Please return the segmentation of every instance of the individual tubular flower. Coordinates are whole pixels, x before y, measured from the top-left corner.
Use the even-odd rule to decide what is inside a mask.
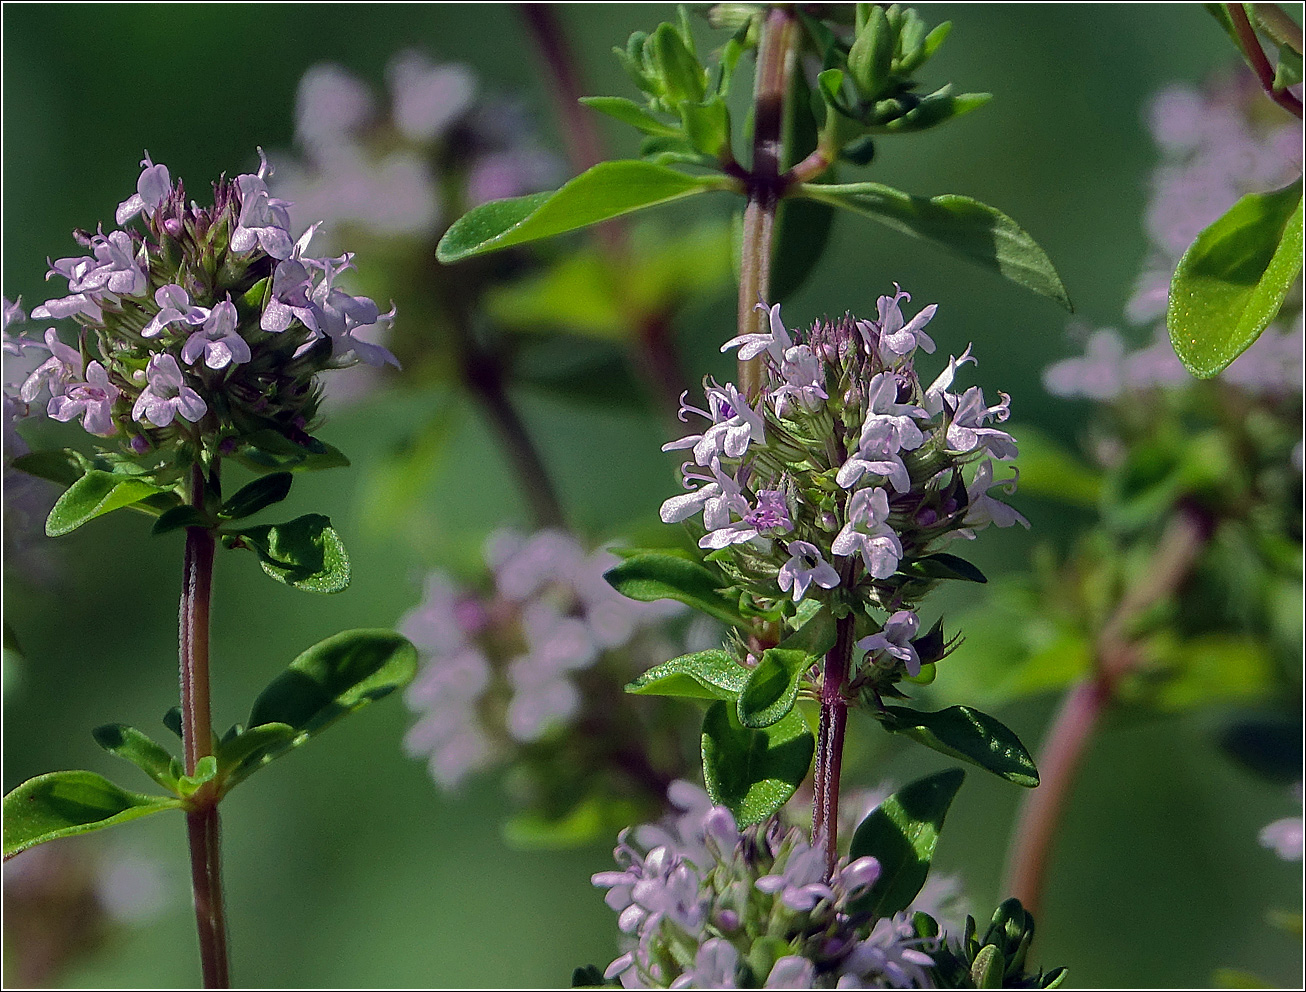
[[[929,560],[956,538],[969,538],[983,526],[1026,522],[997,497],[1014,489],[1014,479],[994,484],[992,462],[1014,458],[1017,444],[999,425],[1008,418],[1010,398],[989,404],[979,386],[953,391],[959,369],[975,362],[968,348],[931,380],[917,374],[916,356],[935,347],[922,328],[937,316],[934,305],[904,315],[910,296],[895,284],[895,294],[878,298],[876,319],[821,320],[805,331],[785,328],[778,305],[768,307],[769,331],[737,336],[722,347],[763,364],[763,386],[756,395],[742,396],[732,384],[705,381],[706,409],[681,406],[709,421],[706,429],[667,444],[663,450],[690,450],[694,459],[681,466],[686,493],[668,498],[660,508],[663,522],[686,522],[747,609],[771,620],[789,616],[812,599],[859,612],[862,640],[872,654],[849,675],[849,698],[862,691],[868,700],[906,674],[917,674],[925,659],[913,646],[916,603],[933,586],[938,570]],[[927,660],[937,661],[944,647],[932,647]]]
[[[879,918],[852,905],[881,874],[875,858],[841,859],[827,878],[823,851],[812,847],[800,827],[788,827],[774,819],[740,830],[727,808],[713,805],[701,788],[677,781],[667,793],[675,812],[662,822],[623,830],[614,853],[618,870],[595,873],[592,883],[605,891],[605,902],[617,913],[624,951],[606,968],[606,978],[618,978],[625,988],[930,988],[931,951],[937,942],[921,939],[907,922],[911,912],[927,908],[916,904],[894,917]]]
[[[23,403],[31,403],[48,390],[47,415],[62,422],[78,419],[91,435],[117,439],[118,447],[102,447],[99,455],[110,463],[128,462],[164,490],[187,478],[190,465],[222,455],[254,455],[267,461],[260,444],[276,448],[282,457],[306,447],[320,397],[319,372],[385,358],[353,342],[351,335],[364,324],[392,320],[367,298],[347,295],[332,280],[350,259],[307,258],[308,236],[293,244],[289,238],[287,204],[266,192],[266,161],[258,172],[215,183],[213,205],[204,208],[186,197],[182,184],[146,155],[136,194],[121,203],[118,214],[126,229],[76,235],[91,254],[50,261],[48,276],[66,279],[71,294],[49,300],[32,311],[37,317],[72,317],[79,326],[76,348],[63,342],[53,327],[45,335],[49,358],[29,375],[18,392]],[[340,320],[338,341],[319,341],[344,308],[355,318]],[[280,266],[292,263],[300,269],[276,280]]]
[[[432,776],[442,788],[454,788],[474,773],[494,765],[510,765],[526,785],[529,805],[554,817],[593,797],[640,796],[652,785],[660,801],[660,785],[615,777],[610,762],[628,761],[633,753],[676,753],[674,723],[651,723],[619,688],[644,666],[663,661],[674,652],[662,623],[681,611],[676,605],[635,603],[620,596],[601,577],[618,560],[606,551],[587,552],[574,537],[554,529],[526,536],[510,531],[499,532],[487,544],[485,556],[493,586],[484,593],[460,587],[438,572],[429,577],[423,601],[400,621],[400,630],[418,647],[423,666],[407,693],[408,704],[419,716],[405,741],[411,756],[427,758]],[[654,763],[642,771],[665,775]]]

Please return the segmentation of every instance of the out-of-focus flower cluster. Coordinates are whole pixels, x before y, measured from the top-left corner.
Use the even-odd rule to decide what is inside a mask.
[[[6,336],[6,351],[32,350],[46,357],[21,384],[16,399],[6,396],[6,413],[41,409],[56,421],[78,420],[111,458],[135,464],[162,486],[176,480],[194,462],[255,447],[270,435],[301,446],[311,443],[307,433],[316,415],[320,390],[316,377],[323,370],[395,361],[388,351],[359,339],[358,334],[393,321],[369,298],[347,294],[335,282],[353,264],[351,255],[316,260],[307,254],[314,227],[295,242],[289,233],[288,203],[268,193],[266,162],[254,173],[215,183],[211,208],[187,199],[183,185],[146,155],[135,193],[117,207],[118,230],[74,233],[90,254],[52,260],[47,276],[68,281],[68,292],[32,309],[32,320],[74,319],[79,335],[69,344],[53,326],[44,332],[44,343]]]
[[[296,102],[296,142],[300,155],[280,161],[275,189],[296,204],[290,217],[301,229],[313,219],[325,220],[328,232],[355,231],[381,237],[430,237],[442,230],[450,219],[479,204],[544,188],[558,178],[558,163],[538,145],[522,110],[509,102],[478,97],[476,77],[461,64],[437,65],[417,51],[397,54],[387,69],[388,99],[381,100],[367,84],[336,64],[322,64],[311,68],[301,81]]]
[[[910,296],[901,290],[878,299],[876,319],[822,320],[795,336],[782,323],[778,305],[770,307],[770,331],[735,338],[722,347],[765,363],[765,384],[759,396],[745,398],[733,384],[705,383],[708,409],[683,408],[707,421],[701,432],[667,444],[663,450],[692,450],[682,470],[687,493],[667,500],[660,511],[664,523],[702,517],[700,544],[761,616],[784,602],[815,598],[858,613],[859,649],[866,653],[849,690],[879,691],[942,656],[945,649],[938,629],[920,637],[915,604],[940,575],[927,560],[958,536],[969,537],[991,523],[1006,527],[1025,519],[995,495],[1014,491],[1015,477],[995,481],[994,464],[1016,457],[1016,441],[996,425],[1009,417],[1009,396],[990,406],[978,385],[956,393],[951,388],[959,367],[975,361],[966,350],[927,385],[919,378],[914,361],[916,350],[935,351],[924,329],[937,309],[931,304],[909,319],[900,309]],[[872,619],[871,608],[888,615],[882,623]]]
[[[451,789],[472,773],[496,764],[509,765],[520,773],[532,803],[563,814],[584,798],[607,791],[614,770],[627,781],[615,794],[652,789],[657,795],[683,762],[674,723],[661,728],[645,706],[633,706],[620,687],[642,669],[668,659],[683,645],[683,635],[671,635],[663,622],[683,611],[678,603],[636,603],[617,594],[602,577],[618,560],[606,551],[587,552],[575,538],[559,530],[545,530],[528,535],[501,530],[488,541],[485,558],[493,576],[493,589],[484,593],[456,586],[446,574],[436,571],[427,578],[423,601],[400,621],[399,628],[421,652],[422,667],[405,694],[409,707],[420,715],[404,742],[410,755],[428,757],[431,775],[440,786]]]
[[[1055,395],[1105,401],[1157,386],[1180,386],[1192,381],[1171,348],[1164,322],[1170,282],[1181,256],[1200,232],[1229,210],[1242,195],[1280,188],[1302,174],[1302,127],[1267,101],[1250,73],[1239,73],[1200,91],[1184,84],[1165,88],[1154,97],[1146,118],[1162,158],[1154,173],[1144,221],[1150,250],[1125,313],[1131,324],[1155,326],[1155,339],[1148,347],[1130,351],[1117,330],[1098,329],[1087,339],[1085,356],[1061,361],[1046,370],[1045,385]],[[1301,392],[1303,342],[1300,293],[1283,308],[1279,320],[1221,374],[1221,379],[1251,394],[1281,395]]]
[[[593,884],[606,890],[605,901],[618,915],[625,949],[606,969],[606,978],[619,977],[624,987],[719,988],[931,988],[930,971],[937,940],[919,937],[910,917],[920,911],[936,917],[951,910],[951,887],[947,882],[921,894],[907,911],[880,920],[853,905],[879,877],[881,866],[874,858],[841,859],[827,879],[824,851],[812,848],[803,830],[772,819],[740,830],[728,809],[713,804],[701,789],[679,780],[668,791],[676,814],[659,823],[623,830],[615,854],[618,870],[594,874]]]
[[[1280,819],[1270,823],[1261,831],[1259,839],[1262,846],[1271,849],[1283,860],[1302,861],[1305,847],[1303,828],[1303,817],[1298,815]],[[1301,805],[1303,798],[1303,785],[1299,783],[1293,788],[1296,801]]]

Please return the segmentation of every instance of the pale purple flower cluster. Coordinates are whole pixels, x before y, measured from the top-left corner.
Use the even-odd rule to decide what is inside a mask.
[[[606,969],[606,978],[618,978],[626,988],[930,988],[931,946],[917,936],[905,919],[924,905],[915,904],[905,913],[882,919],[853,912],[850,903],[878,880],[881,865],[873,858],[841,859],[827,880],[824,852],[811,846],[802,829],[770,820],[741,831],[727,807],[713,806],[703,790],[682,781],[673,784],[667,795],[676,812],[663,822],[623,830],[614,853],[619,870],[595,873],[593,885],[606,890],[605,901],[616,912],[625,950]],[[758,940],[768,945],[765,956],[750,953]],[[755,972],[758,960],[766,962],[766,974]]]
[[[578,674],[629,652],[637,656],[622,663],[615,678],[632,677],[640,664],[655,664],[671,656],[671,645],[658,640],[656,625],[681,610],[677,604],[632,602],[616,593],[602,577],[618,560],[606,551],[587,552],[574,537],[553,529],[526,536],[507,530],[493,536],[485,554],[494,577],[494,591],[486,596],[458,588],[441,572],[428,577],[423,601],[400,621],[400,630],[419,648],[424,664],[406,694],[409,707],[420,715],[405,739],[410,756],[427,756],[432,777],[443,787],[452,788],[474,771],[510,757],[513,749],[548,739],[583,714],[587,703],[577,682]]]
[[[1153,175],[1145,222],[1150,251],[1125,312],[1131,324],[1154,326],[1153,343],[1131,352],[1116,329],[1097,330],[1087,337],[1085,355],[1057,362],[1046,370],[1044,381],[1049,392],[1062,397],[1108,401],[1153,387],[1181,386],[1192,380],[1175,355],[1164,325],[1170,282],[1181,256],[1199,233],[1230,209],[1243,194],[1279,189],[1302,174],[1301,125],[1274,110],[1267,114],[1263,94],[1250,75],[1242,71],[1202,91],[1176,84],[1155,94],[1146,117],[1162,158]],[[1250,393],[1282,395],[1302,390],[1304,341],[1298,301],[1295,319],[1287,312],[1220,376]]]
[[[6,351],[43,350],[49,356],[28,375],[17,394],[23,404],[32,404],[44,390],[48,417],[62,421],[77,419],[93,436],[120,438],[125,452],[140,456],[166,440],[160,429],[227,436],[254,420],[298,437],[316,411],[315,373],[360,362],[398,364],[387,351],[356,336],[390,324],[395,311],[383,315],[371,299],[347,294],[335,284],[339,273],[352,266],[351,255],[325,259],[304,258],[313,229],[296,243],[289,233],[289,203],[268,194],[266,159],[257,171],[217,185],[211,210],[187,203],[182,186],[146,154],[135,193],[120,204],[115,217],[121,225],[140,218],[142,226],[79,237],[92,254],[50,261],[47,277],[67,279],[69,294],[47,300],[31,312],[34,319],[74,318],[82,329],[76,347],[64,342],[53,327],[44,332],[44,344],[6,337]],[[209,415],[216,410],[232,411],[231,421]],[[212,258],[226,259],[215,273]]]
[[[869,662],[917,674],[921,663],[910,641],[917,634],[918,618],[903,602],[903,563],[936,551],[957,535],[968,538],[987,525],[1029,524],[996,495],[1014,491],[1015,477],[995,481],[993,463],[1016,458],[1014,438],[997,426],[1009,416],[1009,396],[988,404],[980,387],[951,392],[958,368],[976,362],[967,349],[927,386],[920,381],[913,362],[917,350],[933,352],[935,345],[924,329],[938,309],[933,304],[908,317],[901,309],[911,296],[897,287],[894,295],[878,298],[876,319],[823,321],[797,337],[783,325],[778,304],[769,308],[769,331],[738,336],[722,347],[764,364],[767,379],[759,396],[743,396],[734,385],[705,381],[706,409],[682,401],[681,420],[692,414],[706,422],[700,431],[664,445],[664,450],[687,450],[694,456],[681,469],[687,493],[667,499],[660,510],[663,522],[702,521],[701,548],[730,554],[750,593],[763,604],[783,596],[795,602],[841,588],[891,613],[883,632],[863,639],[858,645],[876,655]],[[976,463],[967,483],[960,472],[966,464]]]

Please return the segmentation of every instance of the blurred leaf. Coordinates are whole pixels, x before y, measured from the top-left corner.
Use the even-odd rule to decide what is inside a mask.
[[[588,796],[562,817],[551,819],[536,811],[525,811],[514,816],[503,825],[504,839],[510,846],[520,850],[561,850],[589,844],[599,840],[606,841],[617,832],[636,820],[644,811],[635,803],[594,796]]]
[[[950,805],[965,777],[962,769],[950,769],[915,781],[887,798],[869,814],[856,829],[850,847],[849,860],[867,856],[875,857],[881,866],[880,875],[867,893],[850,903],[850,912],[871,913],[878,917],[888,917],[906,908],[918,894],[927,877],[941,828]]]
[[[183,503],[166,511],[159,516],[151,529],[151,535],[157,536],[180,529],[193,526],[202,527],[212,527],[214,522],[194,507]]]
[[[626,686],[626,691],[634,694],[684,697],[733,701],[744,688],[750,670],[739,664],[730,652],[718,649],[683,655],[658,665],[642,674]]]
[[[57,771],[26,781],[4,797],[3,806],[3,854],[6,859],[40,843],[94,831],[164,810],[182,808],[182,801],[174,797],[149,796],[125,791],[103,777],[88,771]]]
[[[940,753],[970,762],[1016,784],[1029,788],[1037,787],[1039,778],[1034,762],[1014,732],[992,716],[967,706],[956,705],[939,711],[917,711],[905,707],[887,706],[879,718],[886,730],[909,737]]]
[[[1254,638],[1228,635],[1211,635],[1181,640],[1162,633],[1148,642],[1148,664],[1119,687],[1122,698],[1134,702],[1140,702],[1166,712],[1180,711],[1208,705],[1251,701],[1268,695],[1274,686],[1274,667],[1267,649]]]
[[[656,552],[647,552],[629,558],[605,573],[604,577],[613,588],[629,598],[645,602],[667,599],[678,600],[734,626],[748,626],[733,602],[718,591],[723,584],[716,574],[699,564],[671,554]]]
[[[1063,447],[1049,434],[1029,424],[1014,426],[1007,424],[1007,430],[1019,439],[1019,452],[1016,463],[1020,471],[1020,490],[1022,494],[1039,496],[1090,509],[1096,507],[1102,488],[1102,474],[1086,465]]]
[[[1277,986],[1252,972],[1246,970],[1230,968],[1217,968],[1212,975],[1212,988],[1261,989],[1275,988]]]
[[[174,758],[172,754],[141,731],[123,724],[109,724],[95,728],[91,733],[97,743],[107,751],[136,765],[158,784],[173,792],[177,790],[178,780],[172,769]]]
[[[295,477],[289,472],[278,472],[258,478],[244,486],[223,503],[218,513],[221,518],[233,520],[250,516],[269,506],[286,499]]]
[[[1301,270],[1303,242],[1302,185],[1300,180],[1276,192],[1244,195],[1228,212],[1200,233],[1182,257],[1171,282],[1167,320],[1172,346],[1187,370],[1199,378],[1211,378],[1247,349],[1276,315]]]
[[[706,788],[713,803],[728,806],[741,826],[760,821],[782,807],[807,775],[815,748],[813,736],[800,712],[792,711],[775,725],[759,730],[751,730],[740,725],[730,702],[715,702],[705,716],[702,734],[702,750]]]
[[[776,220],[775,257],[771,290],[771,301],[783,302],[801,287],[822,259],[834,226],[835,211],[831,205],[807,199],[784,198],[780,201]]]
[[[791,712],[796,701],[803,675],[822,657],[805,651],[775,648],[765,650],[759,663],[750,673],[737,701],[737,713],[740,723],[745,727],[756,729],[772,726]]]
[[[650,206],[667,203],[712,189],[724,188],[722,180],[714,177],[694,177],[664,166],[638,161],[611,161],[594,166],[553,193],[542,193],[482,204],[455,222],[443,236],[437,248],[437,258],[446,265],[480,254],[560,234]]]
[[[358,629],[339,633],[320,642],[301,654],[259,694],[252,707],[246,733],[268,724],[286,724],[302,735],[316,735],[337,720],[386,695],[410,681],[416,672],[418,652],[407,639],[388,629]]]
[[[46,522],[46,534],[51,537],[64,536],[94,518],[136,503],[151,496],[163,494],[169,491],[137,478],[122,476],[99,470],[90,470],[74,482],[58,499],[51,510]]]
[[[1240,767],[1254,774],[1286,786],[1301,780],[1301,759],[1303,747],[1303,732],[1300,718],[1273,714],[1237,717],[1221,730],[1219,737],[1220,746]]]
[[[339,592],[348,587],[350,576],[349,561],[343,545],[326,516],[321,514],[307,514],[283,524],[265,525],[241,530],[236,537],[256,553],[265,572],[276,580],[305,591],[329,594]]]
[[[881,184],[869,183],[830,185],[811,183],[798,186],[798,195],[858,212],[903,233],[932,242],[954,254],[996,272],[1034,292],[1053,299],[1069,310],[1073,309],[1062,282],[1048,256],[1014,220],[994,208],[965,196],[950,194],[929,198],[911,195]]]
[[[604,96],[597,97],[583,97],[578,101],[584,105],[633,127],[646,134],[665,137],[679,137],[682,133],[678,126],[665,122],[654,116],[636,102],[625,98]]]

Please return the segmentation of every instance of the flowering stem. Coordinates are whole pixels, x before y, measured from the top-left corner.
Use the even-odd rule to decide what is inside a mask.
[[[826,854],[826,877],[832,876],[837,858],[837,827],[841,763],[847,717],[847,702],[844,692],[848,676],[854,639],[854,617],[850,615],[837,621],[835,645],[826,656],[820,698],[821,704],[814,774],[813,822],[811,839],[813,847],[824,846]]]
[[[1211,534],[1209,521],[1192,508],[1183,508],[1170,521],[1145,578],[1128,591],[1097,638],[1094,674],[1069,690],[1046,736],[1038,758],[1041,784],[1025,797],[1009,850],[1003,891],[1019,900],[1037,918],[1041,903],[1052,846],[1061,823],[1077,771],[1101,721],[1115,701],[1117,684],[1135,668],[1141,657],[1129,629],[1136,619],[1158,602],[1176,593],[1188,576]]]
[[[542,3],[522,3],[519,8],[544,67],[549,96],[558,120],[569,162],[576,173],[581,173],[603,161],[606,156],[594,114],[578,102],[585,93],[576,67],[577,62],[554,6]],[[627,316],[637,333],[640,353],[638,359],[644,378],[651,383],[663,407],[674,417],[679,410],[680,397],[687,387],[686,379],[669,325],[669,313],[656,306],[646,312],[635,308]],[[599,247],[618,274],[626,270],[630,252],[626,225],[616,218],[594,226],[592,230]]]
[[[199,761],[213,754],[209,675],[209,626],[215,542],[212,531],[202,527],[189,527],[186,531],[179,623],[179,660],[184,768],[187,775],[194,775]],[[220,826],[216,795],[210,782],[201,787],[189,800],[186,816],[192,875],[192,883],[204,987],[227,989],[230,985],[219,841]],[[191,504],[202,511],[206,484],[203,469],[197,465],[192,469]]]
[[[1303,103],[1287,89],[1276,89],[1275,84],[1275,73],[1262,48],[1242,3],[1231,3],[1224,5],[1235,33],[1238,44],[1248,61],[1262,87],[1269,98],[1301,120],[1303,116]]]
[[[758,51],[754,103],[753,155],[747,182],[748,202],[744,212],[738,314],[738,335],[760,333],[765,315],[755,309],[758,302],[768,300],[776,210],[783,188],[780,171],[783,137],[784,100],[788,90],[793,64],[797,25],[793,11],[785,5],[776,5],[768,13]],[[761,356],[739,362],[738,377],[740,390],[747,397],[757,397],[763,386],[763,365]]]

